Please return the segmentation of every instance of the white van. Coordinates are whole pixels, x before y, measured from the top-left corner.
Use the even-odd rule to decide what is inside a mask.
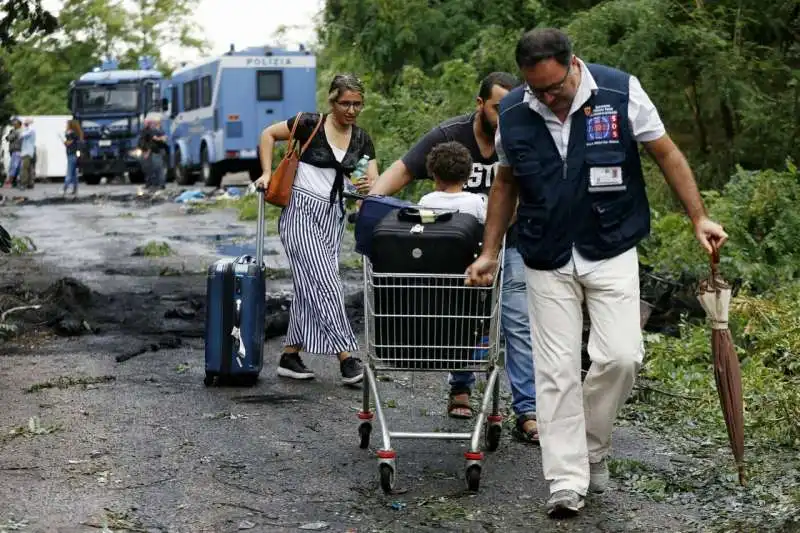
[[[67,121],[71,119],[71,115],[37,115],[31,116],[19,115],[20,121],[29,118],[33,120],[32,125],[36,132],[36,178],[42,180],[62,178],[66,175],[67,165],[66,149],[63,143],[65,134]],[[5,138],[11,126],[7,126],[2,129],[0,137],[0,151],[2,155],[2,163],[4,170],[8,169],[10,156],[8,152],[8,146]]]

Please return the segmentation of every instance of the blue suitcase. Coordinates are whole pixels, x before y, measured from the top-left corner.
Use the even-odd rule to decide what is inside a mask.
[[[365,196],[361,205],[356,222],[354,233],[356,244],[355,248],[356,252],[371,258],[371,246],[373,230],[382,219],[388,214],[402,207],[413,206],[411,202],[390,196],[374,195]]]
[[[264,199],[259,203],[257,233],[256,257],[246,256],[218,260],[208,268],[205,332],[205,377],[204,382],[205,386],[229,384],[255,385],[263,366],[263,354],[266,302],[265,267],[263,261],[264,221]]]

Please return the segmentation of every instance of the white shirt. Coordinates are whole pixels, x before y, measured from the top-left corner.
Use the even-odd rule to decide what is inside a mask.
[[[294,186],[326,199],[328,198],[336,176],[336,170],[332,168],[321,168],[299,161]],[[337,161],[341,162],[344,158],[346,154],[346,150],[342,150],[329,142],[329,144]]]
[[[567,119],[563,123],[551,110],[528,91],[523,95],[523,102],[543,118],[562,158],[566,158],[569,141],[573,114],[580,110],[593,94],[598,91],[598,85],[583,61],[578,59],[581,71],[581,79]],[[655,106],[635,76],[629,77],[628,121],[634,140],[641,143],[655,140],[666,134],[666,130]],[[581,276],[590,272],[604,261],[592,261],[585,258],[574,247],[571,260],[557,271],[564,273],[574,273]],[[495,138],[495,145],[500,166],[511,166],[502,147],[500,131],[498,126]],[[634,247],[624,253],[636,253]]]
[[[419,200],[418,205],[431,208],[440,209],[455,210],[475,216],[481,223],[485,223],[486,213],[486,203],[484,195],[463,191],[465,192],[450,193],[442,191],[435,191],[425,195]]]

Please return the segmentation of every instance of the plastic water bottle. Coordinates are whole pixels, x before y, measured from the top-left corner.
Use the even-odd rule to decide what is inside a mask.
[[[369,155],[363,155],[360,160],[359,160],[353,173],[351,176],[351,179],[356,180],[362,179],[366,174],[367,169],[369,161]]]
[[[355,184],[361,181],[366,177],[366,173],[369,161],[369,156],[364,154],[357,163],[354,171],[350,177],[350,182],[347,187],[350,192],[357,192]]]

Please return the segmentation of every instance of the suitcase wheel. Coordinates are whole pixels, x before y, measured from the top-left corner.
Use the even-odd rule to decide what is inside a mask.
[[[214,384],[215,379],[215,375],[208,372],[206,372],[203,382],[206,387],[208,387]]]
[[[246,386],[247,387],[251,387],[256,386],[258,382],[259,376],[258,374],[252,374],[250,375],[244,376],[241,380],[242,385]]]

